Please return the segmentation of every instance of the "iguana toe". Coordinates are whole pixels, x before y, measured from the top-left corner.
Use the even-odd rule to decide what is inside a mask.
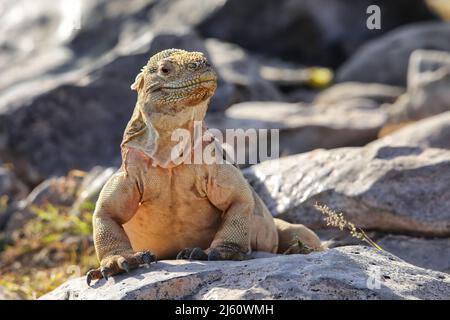
[[[152,253],[149,251],[142,251],[135,254],[135,255],[139,262],[139,264],[144,264],[147,266],[151,266],[149,265],[153,262],[157,262],[156,256]]]
[[[197,247],[192,250],[189,256],[189,260],[207,260],[208,258],[207,254],[204,251]]]
[[[228,245],[224,246],[220,246],[208,249],[208,261],[223,260],[244,260],[246,255],[245,254],[245,253],[240,250],[240,248],[234,245]]]
[[[221,260],[221,256],[219,251],[215,249],[211,249],[208,254],[208,256],[207,256],[209,261]]]
[[[130,269],[128,262],[124,259],[123,261],[118,262],[120,268],[126,272],[127,273],[129,273]]]
[[[112,273],[111,269],[106,267],[102,267],[100,270],[101,273],[103,278],[107,281],[108,279],[108,274]]]
[[[175,259],[194,260],[207,260],[211,261],[218,260],[245,260],[245,253],[242,252],[239,247],[230,244],[230,245],[219,246],[217,247],[211,248],[205,251],[198,247],[192,248],[186,248],[180,251]]]
[[[186,259],[187,253],[188,251],[192,249],[193,248],[186,248],[182,250],[177,254],[176,259],[177,260],[179,260]]]
[[[132,254],[122,255],[116,255],[104,258],[101,263],[101,267],[97,269],[90,270],[87,274],[86,279],[88,286],[94,280],[103,279],[108,280],[109,277],[125,272],[127,273],[131,270],[137,268],[142,265],[149,266],[152,262],[156,262],[156,258],[155,255],[148,251],[142,251]]]
[[[292,244],[287,250],[282,253],[285,254],[308,254],[316,250],[303,243],[299,240],[297,240],[297,243]]]
[[[186,248],[179,252],[176,258],[178,260],[182,259],[189,260],[208,260],[208,256],[201,248],[197,247],[193,248]]]

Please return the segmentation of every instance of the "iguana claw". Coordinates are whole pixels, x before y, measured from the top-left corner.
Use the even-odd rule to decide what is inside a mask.
[[[93,279],[94,280],[102,278],[102,275],[98,269],[92,269],[87,272],[86,281],[87,281],[87,285],[90,286],[90,285]]]
[[[127,273],[131,272],[130,271],[130,268],[128,263],[125,259],[125,261],[122,261],[119,265],[119,267]]]
[[[184,259],[189,260],[208,260],[208,255],[200,248],[197,247],[193,248],[186,248],[179,252],[176,258],[178,260]]]
[[[141,258],[144,264],[148,266],[153,262],[157,262],[155,255],[148,251],[143,251],[141,254]]]
[[[103,269],[102,267],[100,271],[101,273],[103,278],[107,281],[108,279],[108,273],[110,270],[109,268],[103,267]]]
[[[224,243],[223,245],[208,249],[208,253],[207,260],[211,261],[222,260],[245,260],[246,256],[247,255],[243,252],[239,246],[233,243]]]
[[[92,275],[91,271],[89,271],[86,276],[87,285],[90,286],[92,279]]]

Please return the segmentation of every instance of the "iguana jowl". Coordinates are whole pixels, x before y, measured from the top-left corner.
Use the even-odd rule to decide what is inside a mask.
[[[127,125],[122,143],[122,166],[109,180],[103,188],[98,199],[93,219],[95,249],[100,263],[100,268],[88,272],[87,281],[117,274],[145,264],[149,264],[156,259],[179,258],[206,260],[241,260],[252,250],[258,251],[295,253],[301,251],[300,242],[315,250],[322,250],[320,241],[314,232],[302,225],[289,223],[272,217],[265,205],[252,189],[239,170],[231,164],[175,164],[171,159],[171,151],[178,142],[172,140],[172,131],[182,128],[192,132],[195,121],[202,121],[206,113],[208,104],[216,88],[216,75],[202,53],[173,49],[169,49],[152,56],[147,64],[138,75],[132,87],[138,94],[136,106],[131,119]]]

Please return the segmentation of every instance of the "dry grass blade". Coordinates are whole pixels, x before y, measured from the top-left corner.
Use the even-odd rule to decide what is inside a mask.
[[[327,206],[316,203],[314,206],[323,216],[327,226],[330,226],[338,228],[342,231],[347,230],[349,231],[351,236],[355,238],[359,239],[368,243],[375,248],[380,251],[384,251],[385,250],[372,240],[361,228],[357,228],[354,224],[348,221],[344,218],[343,213],[338,213]]]

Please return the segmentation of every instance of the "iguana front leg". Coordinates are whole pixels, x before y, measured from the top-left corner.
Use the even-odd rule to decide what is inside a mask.
[[[243,260],[250,249],[250,221],[254,208],[254,201],[251,189],[247,182],[238,169],[231,165],[223,164],[209,167],[209,176],[207,184],[207,195],[210,202],[216,207],[222,211],[222,223],[213,240],[209,248],[205,252],[199,248],[187,248],[183,250],[178,254],[177,259],[204,260]]]
[[[149,264],[157,259],[150,251],[133,252],[130,242],[122,226],[133,217],[139,205],[141,195],[138,188],[139,184],[136,178],[133,174],[134,169],[130,168],[127,172],[122,169],[109,179],[101,191],[96,207],[93,218],[94,240],[94,244],[100,264],[98,269],[90,270],[87,274],[87,283],[90,284],[91,280],[103,278],[107,279],[110,276],[123,272],[127,272],[131,269],[136,268],[144,264]]]

